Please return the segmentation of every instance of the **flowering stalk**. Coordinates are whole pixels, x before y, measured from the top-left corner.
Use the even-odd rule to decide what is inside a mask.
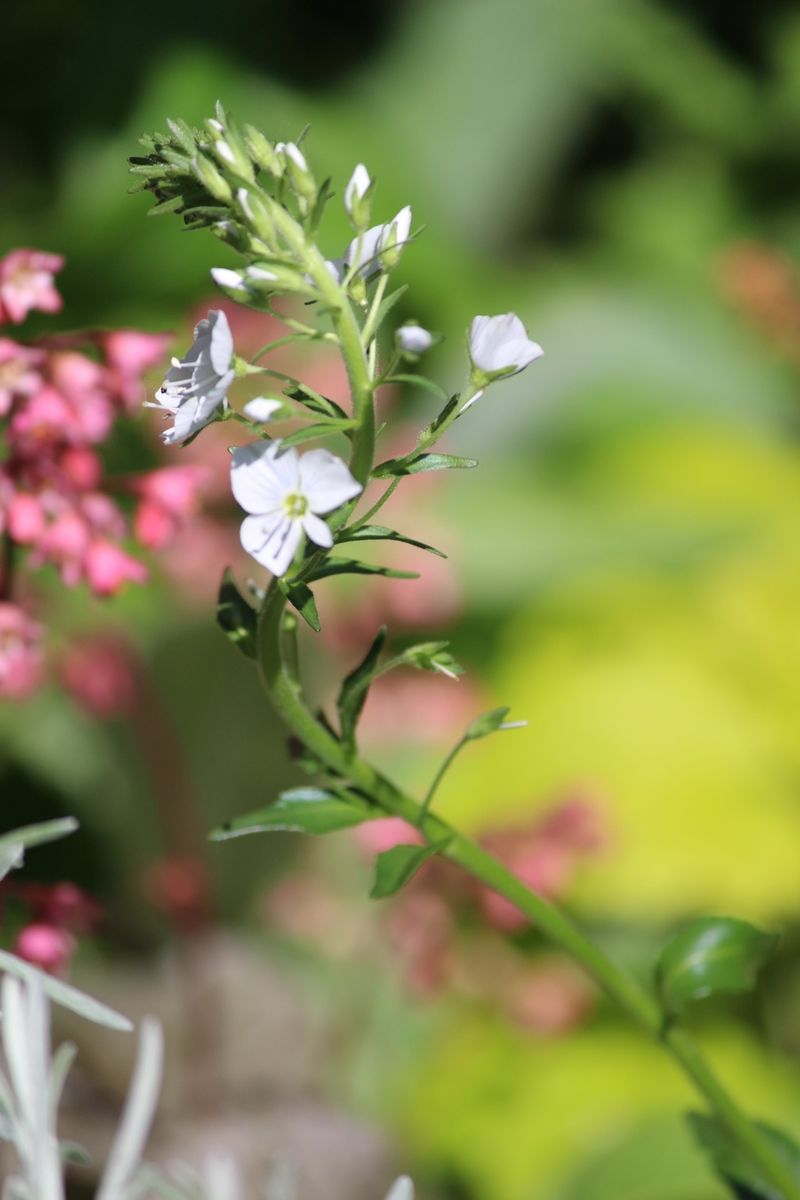
[[[441,767],[421,804],[359,756],[356,738],[358,719],[372,680],[401,661],[422,669],[458,673],[443,643],[424,643],[381,665],[385,631],[379,633],[362,662],[344,679],[338,700],[339,732],[309,709],[298,674],[292,605],[316,631],[320,629],[310,585],[332,574],[392,573],[328,553],[335,545],[364,539],[413,541],[391,530],[367,524],[408,473],[475,466],[474,461],[431,452],[444,433],[494,384],[523,370],[543,353],[514,314],[475,317],[468,335],[469,367],[464,392],[448,398],[407,455],[376,463],[374,397],[378,386],[395,378],[429,389],[437,387],[419,375],[393,375],[401,356],[413,362],[433,343],[433,336],[409,324],[393,332],[388,368],[380,370],[381,332],[398,292],[386,295],[389,276],[410,236],[410,209],[403,209],[391,222],[366,229],[373,182],[360,164],[345,192],[345,206],[357,236],[339,259],[327,260],[317,245],[317,232],[328,197],[327,183],[317,188],[303,153],[293,143],[272,145],[250,126],[241,131],[221,108],[203,131],[171,122],[171,136],[144,139],[148,154],[130,161],[164,211],[179,212],[189,226],[208,226],[247,260],[244,272],[214,272],[215,281],[235,299],[269,312],[275,294],[313,303],[331,328],[315,335],[336,345],[346,368],[351,397],[351,414],[299,382],[260,367],[285,381],[284,395],[312,411],[316,423],[283,439],[270,440],[270,428],[261,428],[261,440],[233,454],[233,493],[249,514],[242,524],[243,548],[274,573],[256,614],[228,577],[223,583],[217,615],[227,634],[256,664],[274,709],[303,748],[306,765],[324,785],[284,793],[274,805],[237,819],[213,835],[219,839],[280,828],[321,834],[387,815],[401,818],[419,830],[427,845],[397,846],[378,857],[373,896],[387,896],[403,885],[429,854],[439,853],[516,906],[542,933],[578,962],[623,1011],[672,1055],[704,1098],[727,1139],[750,1166],[745,1183],[754,1193],[800,1200],[800,1183],[769,1132],[751,1122],[724,1089],[677,1020],[685,1002],[714,991],[741,990],[750,984],[771,940],[741,921],[700,922],[703,936],[667,945],[659,964],[657,996],[612,962],[559,908],[527,887],[498,860],[430,810],[435,791],[451,761],[466,743],[509,727],[504,708],[478,717]],[[334,435],[350,440],[349,465],[320,449],[298,458],[295,442]],[[386,490],[364,515],[351,521],[360,493],[370,480],[388,480]],[[224,363],[213,372],[192,376],[209,415]],[[722,973],[713,952],[722,943],[735,977]],[[737,1170],[716,1158],[722,1175],[743,1182]]]

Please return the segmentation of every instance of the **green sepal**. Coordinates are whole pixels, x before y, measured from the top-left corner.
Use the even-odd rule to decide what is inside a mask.
[[[314,581],[331,576],[345,574],[368,575],[378,575],[391,578],[406,579],[419,578],[419,573],[398,570],[362,561],[346,559],[334,556],[327,559],[311,572],[308,576],[309,581]]]
[[[374,478],[379,478],[387,476],[401,476],[425,472],[452,469],[468,469],[477,466],[477,460],[452,455],[435,453],[424,453],[419,455],[387,460],[375,467],[372,473]]]
[[[281,439],[281,444],[284,448],[300,444],[309,441],[341,434],[349,435],[350,431],[356,427],[356,422],[348,418],[342,419],[332,419],[314,423],[297,430]]]
[[[354,746],[355,732],[378,661],[386,640],[387,631],[385,625],[378,632],[364,658],[346,677],[342,684],[337,701],[342,739],[349,746]]]
[[[397,665],[404,664],[420,670],[425,670],[445,674],[451,677],[461,675],[465,673],[464,669],[453,657],[448,650],[449,642],[445,640],[417,644],[407,647],[398,658]]]
[[[299,787],[282,792],[277,801],[248,814],[235,818],[214,830],[209,837],[216,842],[262,832],[295,832],[320,835],[353,827],[381,814],[354,796],[346,801],[328,789],[312,787]]]
[[[147,210],[147,216],[157,216],[171,213],[180,212],[184,207],[185,202],[183,196],[177,195],[160,201]]]
[[[779,936],[765,932],[742,920],[726,918],[702,918],[693,922],[673,937],[661,952],[656,966],[655,979],[660,999],[668,1015],[673,1016],[680,1012],[689,1002],[717,994],[746,992],[754,987],[758,972],[778,944]]]
[[[256,655],[256,638],[257,616],[256,611],[241,594],[233,578],[230,568],[225,568],[219,590],[216,611],[217,623],[228,638],[245,657],[253,660]]]
[[[760,1165],[752,1161],[751,1157],[720,1119],[697,1113],[688,1113],[687,1119],[695,1139],[711,1159],[717,1172],[740,1200],[784,1200],[783,1194],[766,1178]],[[762,1122],[754,1122],[755,1126],[769,1143],[776,1155],[784,1161],[790,1172],[800,1184],[800,1148],[796,1142],[781,1130]]]
[[[383,899],[393,895],[409,882],[423,864],[437,852],[438,847],[427,845],[399,845],[379,854],[376,858],[374,880],[370,895],[371,899]]]
[[[346,528],[336,535],[336,543],[342,543],[356,541],[388,540],[403,543],[429,552],[443,558],[448,557],[445,553],[434,547],[421,541],[406,536],[388,527],[377,525],[365,525],[357,528]]]
[[[315,632],[319,633],[321,628],[318,612],[313,594],[308,586],[302,582],[291,583],[280,579],[278,583],[281,590],[291,604],[300,614],[306,622]]]

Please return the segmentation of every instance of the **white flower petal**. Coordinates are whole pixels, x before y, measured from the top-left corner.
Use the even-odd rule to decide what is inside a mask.
[[[529,339],[524,325],[516,314],[509,313],[495,316],[476,316],[471,323],[469,338],[470,356],[473,363],[478,369],[490,375],[496,373],[515,373],[522,370],[531,362],[543,354],[542,347]]]
[[[225,268],[212,268],[210,273],[215,283],[220,287],[245,291],[246,287],[244,279],[241,273],[231,269]]]
[[[292,447],[283,454],[279,454],[280,442],[254,443],[236,449],[232,455],[231,474],[232,494],[243,509],[252,514],[268,513],[279,507],[287,493],[298,491],[297,464],[297,454]]]
[[[420,326],[409,324],[397,329],[395,335],[398,346],[403,350],[409,353],[420,354],[426,351],[432,346],[434,339],[432,334]]]
[[[354,479],[345,462],[325,449],[317,449],[307,452],[300,460],[299,472],[300,478],[299,491],[307,498],[310,510],[314,513],[326,513],[358,495],[362,490],[362,486]]]
[[[243,548],[257,561],[277,576],[282,576],[292,563],[302,536],[302,525],[300,521],[291,519],[283,511],[276,514],[245,517],[240,529],[240,538]]]
[[[347,212],[352,214],[354,200],[360,199],[366,194],[371,182],[369,174],[364,164],[359,163],[355,168],[351,177],[345,189],[344,201]]]
[[[222,310],[211,310],[208,315],[208,320],[210,328],[210,348],[209,355],[213,369],[221,376],[225,374],[230,370],[233,357],[233,338],[226,315]]]
[[[307,512],[302,519],[302,523],[305,531],[310,540],[319,546],[326,548],[330,548],[333,544],[333,536],[331,531],[327,524],[322,519],[311,512]]]
[[[257,397],[247,402],[243,407],[243,413],[251,420],[260,423],[266,423],[283,405],[280,400],[263,397]]]

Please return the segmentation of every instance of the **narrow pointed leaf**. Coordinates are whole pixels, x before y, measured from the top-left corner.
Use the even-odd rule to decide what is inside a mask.
[[[76,831],[79,827],[79,823],[76,818],[66,817],[22,827],[0,836],[0,851],[12,844],[27,849],[63,838]]]
[[[415,456],[388,460],[378,465],[373,471],[373,477],[378,478],[389,476],[400,476],[425,472],[452,469],[468,469],[477,466],[477,460],[452,455],[435,453],[425,453]]]
[[[443,408],[431,424],[420,432],[419,439],[420,442],[434,438],[438,435],[439,431],[448,420],[460,402],[460,394],[457,393],[451,396]]]
[[[426,377],[415,373],[402,373],[394,374],[387,378],[386,382],[396,383],[397,382],[406,383],[430,392],[438,397],[438,399],[447,399],[447,392],[438,384]]]
[[[448,556],[438,549],[421,541],[406,536],[388,527],[377,525],[365,525],[358,528],[345,529],[335,537],[338,544],[353,541],[370,541],[385,540],[404,543],[429,552],[443,558]]]
[[[309,580],[313,581],[332,576],[344,574],[369,575],[378,575],[391,578],[404,579],[412,579],[419,578],[419,573],[402,571],[366,562],[335,557],[331,557],[325,561],[308,576]]]
[[[375,864],[375,875],[370,897],[374,899],[386,898],[394,894],[410,880],[424,863],[438,851],[436,846],[412,844],[396,846],[378,855]]]
[[[344,680],[337,701],[342,738],[350,747],[354,743],[356,727],[364,705],[370,684],[386,639],[386,627],[381,627],[363,660]]]
[[[300,787],[285,792],[272,804],[234,819],[212,832],[211,841],[222,841],[255,833],[285,831],[320,835],[352,827],[378,815],[365,804],[359,804],[354,797],[352,803],[323,788]]]
[[[408,289],[408,285],[402,285],[384,298],[377,312],[374,324],[374,329],[380,329],[385,318],[403,295]]]
[[[766,1178],[760,1164],[753,1162],[749,1154],[730,1133],[726,1125],[716,1118],[697,1113],[690,1113],[687,1118],[695,1139],[710,1157],[718,1173],[741,1200],[784,1200],[783,1194]],[[782,1131],[766,1123],[756,1122],[756,1126],[775,1152],[785,1163],[791,1173],[800,1184],[800,1148],[796,1142]]]
[[[96,1024],[120,1031],[130,1031],[133,1027],[130,1021],[107,1006],[86,995],[70,985],[33,967],[5,951],[0,950],[0,972],[5,972],[29,982],[33,979],[39,980],[47,996],[54,1002]]]
[[[356,426],[354,421],[346,419],[333,419],[314,423],[297,430],[281,439],[282,448],[301,444],[308,441],[343,434],[347,434]]]
[[[302,404],[312,411],[324,416],[345,419],[349,419],[347,413],[334,401],[303,384],[291,384],[284,389],[284,395]]]
[[[305,583],[287,584],[280,580],[279,585],[289,601],[313,630],[318,633],[321,628],[318,612],[313,594]]]
[[[733,918],[704,918],[693,922],[670,941],[661,953],[656,968],[656,983],[665,1011],[677,1015],[689,1002],[720,993],[735,993],[748,991],[754,986],[758,972],[774,950],[779,940],[778,936],[764,932],[746,922]]]
[[[254,659],[256,654],[256,635],[257,615],[255,611],[239,591],[233,579],[230,569],[227,567],[223,575],[218,596],[216,615],[218,624],[229,639],[246,658]]]

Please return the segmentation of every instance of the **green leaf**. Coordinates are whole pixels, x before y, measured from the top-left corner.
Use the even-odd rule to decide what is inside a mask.
[[[490,735],[494,732],[522,727],[526,725],[526,721],[507,722],[506,718],[510,710],[506,705],[484,713],[474,720],[467,730],[464,736],[464,740],[476,740]]]
[[[436,438],[441,428],[448,420],[460,402],[460,394],[457,393],[451,396],[443,408],[431,424],[421,431],[419,437],[419,441],[422,442]]]
[[[726,1125],[716,1118],[697,1113],[690,1113],[687,1118],[692,1131],[699,1144],[709,1155],[717,1171],[738,1197],[744,1200],[784,1200],[783,1193],[767,1180],[760,1165],[752,1161],[750,1156],[729,1131]],[[800,1182],[800,1148],[794,1140],[776,1128],[762,1122],[754,1122],[756,1127],[770,1144],[775,1153],[785,1162],[791,1174]]]
[[[129,1020],[108,1007],[58,979],[43,972],[5,951],[0,950],[0,970],[18,977],[25,981],[38,980],[50,1000],[96,1024],[120,1031],[130,1031],[133,1027]]]
[[[285,596],[306,622],[315,632],[320,632],[321,627],[315,600],[313,594],[306,584],[301,582],[289,583],[280,580],[279,585]]]
[[[301,444],[308,441],[350,432],[355,426],[355,422],[347,418],[341,419],[337,418],[311,424],[297,430],[281,439],[281,446],[286,447]]]
[[[245,657],[252,659],[256,657],[256,637],[257,615],[255,611],[239,591],[229,568],[225,568],[218,595],[216,614],[218,624],[229,639]]]
[[[283,394],[307,407],[312,411],[324,416],[349,420],[347,413],[334,401],[326,397],[304,384],[291,384],[283,389]]]
[[[778,936],[764,932],[746,922],[733,918],[703,918],[693,922],[670,940],[661,953],[656,968],[656,985],[665,1010],[674,1016],[689,1002],[719,993],[736,993],[750,990],[754,985],[759,970],[774,950],[779,940]]]
[[[433,393],[439,399],[447,399],[447,392],[438,384],[426,377],[415,373],[401,373],[389,376],[384,382],[389,383],[407,383]]]
[[[391,578],[406,579],[419,578],[419,573],[402,571],[362,561],[331,557],[326,560],[309,574],[308,579],[313,581],[332,576],[344,574],[369,575],[378,575]]]
[[[374,325],[375,330],[380,329],[386,316],[397,303],[402,296],[408,289],[408,284],[401,286],[386,296],[379,307],[375,318]]]
[[[387,630],[385,626],[379,630],[362,662],[344,679],[337,701],[342,739],[351,747],[354,743],[356,727],[364,705],[370,684],[386,639]]]
[[[19,846],[24,850],[68,836],[79,828],[79,822],[72,816],[34,824],[17,829],[0,836],[0,851],[10,846]]]
[[[236,818],[213,831],[210,836],[212,841],[222,841],[255,833],[283,831],[320,835],[352,827],[379,814],[357,800],[347,801],[327,789],[311,787],[299,787],[282,793],[277,801],[253,812]]]
[[[388,476],[400,476],[425,472],[452,469],[467,469],[477,466],[477,460],[452,455],[435,453],[425,453],[420,455],[388,460],[374,468],[373,477],[378,478]]]
[[[404,543],[429,552],[443,558],[448,556],[436,548],[421,541],[405,536],[390,528],[378,525],[365,525],[355,528],[342,530],[336,537],[336,542],[386,540]]]
[[[378,855],[375,864],[375,875],[370,897],[374,899],[386,898],[394,894],[408,882],[425,862],[437,852],[437,847],[429,845],[398,845]]]

